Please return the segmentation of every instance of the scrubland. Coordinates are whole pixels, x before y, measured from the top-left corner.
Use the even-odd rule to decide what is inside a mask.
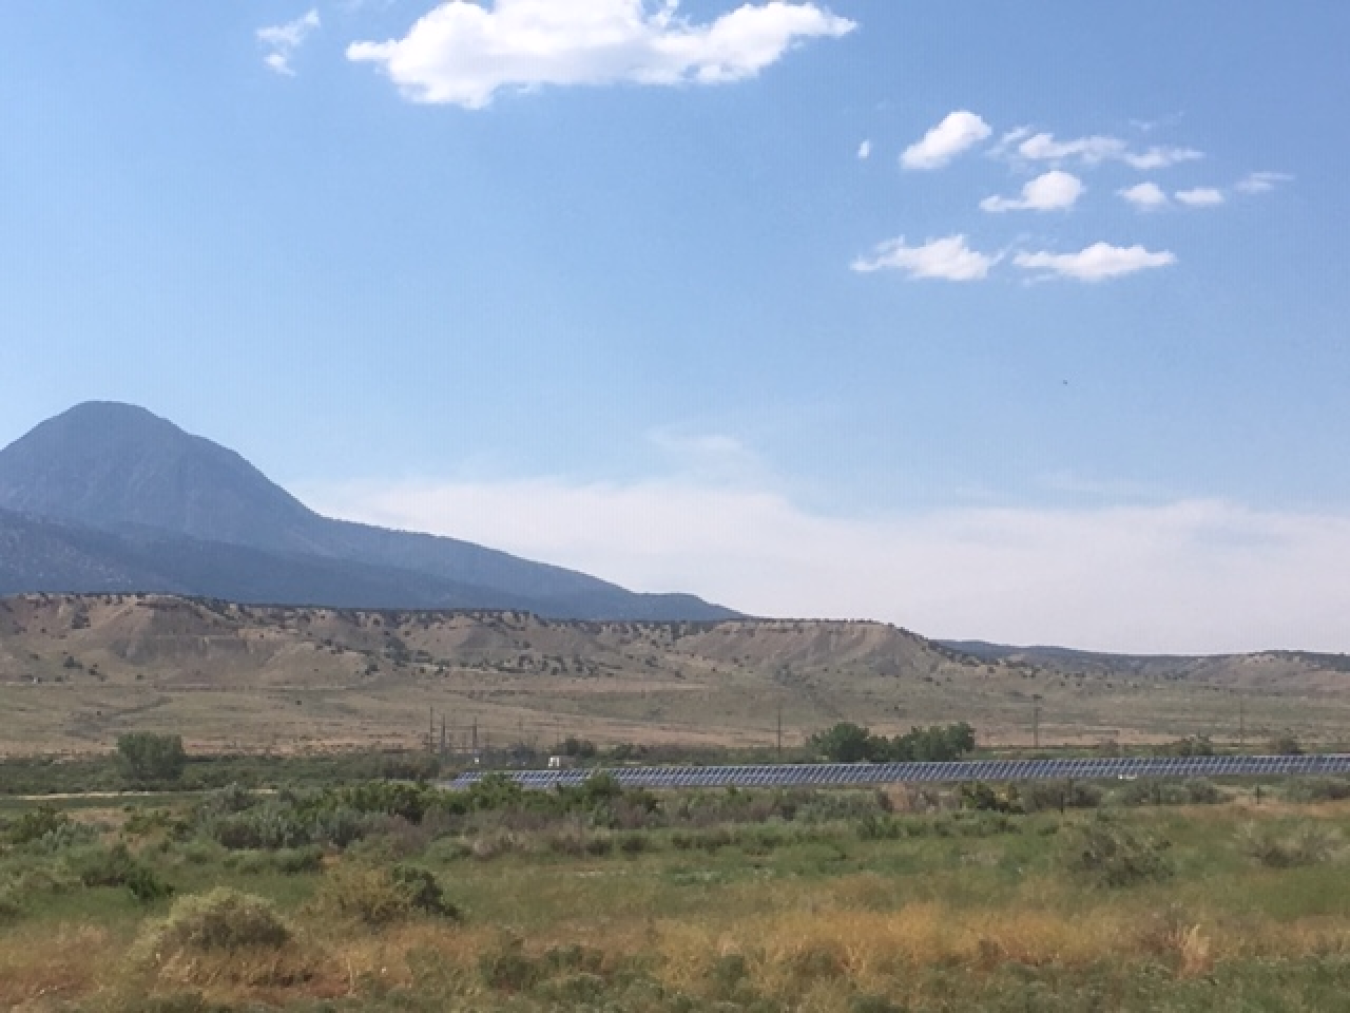
[[[32,1011],[432,1011],[693,1011],[1184,1010],[1335,1010],[1350,1004],[1350,885],[1344,836],[1350,824],[1350,782],[1313,780],[1268,786],[1188,784],[1053,785],[886,792],[726,791],[655,793],[623,789],[602,776],[575,790],[530,795],[496,778],[461,794],[391,780],[253,793],[234,786],[191,795],[138,798],[127,804],[8,802],[0,816],[0,1007]]]

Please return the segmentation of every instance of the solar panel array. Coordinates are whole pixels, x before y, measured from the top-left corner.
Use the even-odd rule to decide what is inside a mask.
[[[891,763],[638,767],[501,771],[526,788],[544,790],[564,786],[578,786],[599,773],[611,775],[624,787],[662,789],[686,788],[861,787],[878,785],[986,781],[1079,780],[1254,776],[1302,776],[1350,773],[1350,753],[1294,756],[1224,756],[961,761],[941,763]],[[452,789],[465,789],[489,773],[473,770],[445,784]]]

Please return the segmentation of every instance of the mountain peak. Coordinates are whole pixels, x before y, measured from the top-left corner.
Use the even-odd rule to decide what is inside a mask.
[[[37,519],[50,552],[25,554],[29,564],[7,576],[0,557],[0,591],[146,589],[279,603],[383,607],[521,608],[555,618],[710,619],[735,614],[686,595],[638,595],[597,578],[454,539],[389,530],[325,518],[314,513],[237,454],[134,405],[97,401],[80,404],[45,422],[0,452],[0,544],[34,541],[32,521]],[[109,537],[90,540],[91,530]]]
[[[260,516],[274,523],[293,523],[311,512],[236,453],[200,437],[193,436],[142,407],[117,402],[93,401],[82,403],[43,423],[0,452],[0,508],[105,529],[139,528],[165,530],[197,538],[229,542],[253,539]]]

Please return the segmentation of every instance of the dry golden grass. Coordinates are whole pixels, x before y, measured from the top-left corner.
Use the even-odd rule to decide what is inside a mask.
[[[817,906],[739,917],[729,905],[707,921],[648,917],[613,918],[580,934],[571,920],[530,935],[527,954],[537,957],[554,947],[583,943],[604,952],[607,962],[643,956],[667,988],[704,995],[723,957],[744,957],[747,982],[761,994],[793,998],[800,1009],[839,1009],[850,990],[885,992],[926,966],[962,967],[971,975],[989,974],[1006,962],[1032,966],[1085,967],[1105,961],[1162,960],[1178,978],[1204,976],[1221,960],[1295,957],[1350,951],[1350,931],[1343,918],[1275,919],[1144,908],[1133,901],[1108,899],[1078,912],[957,907],[938,901],[911,904],[894,911],[868,911],[853,905],[866,883],[846,878],[824,887]],[[376,932],[319,923],[303,924],[300,943],[282,951],[172,958],[149,969],[128,961],[129,944],[97,929],[57,926],[0,940],[0,1007],[33,1011],[105,991],[130,995],[170,994],[188,987],[217,1002],[282,1002],[298,998],[356,996],[372,987],[418,986],[428,974],[463,1001],[487,991],[477,972],[481,959],[502,947],[502,930],[491,926],[462,927],[418,920]]]
[[[81,925],[61,925],[44,931],[34,932],[7,932],[0,936],[0,1008],[20,1010],[39,1002],[46,1004],[89,994],[99,989],[114,976],[125,947],[124,941],[116,940],[103,928]]]

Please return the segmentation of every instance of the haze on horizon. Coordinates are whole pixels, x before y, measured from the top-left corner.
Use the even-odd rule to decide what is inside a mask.
[[[0,158],[0,301],[6,308],[0,446],[81,400],[137,403],[243,455],[315,509],[342,517],[451,535],[652,591],[685,591],[755,614],[886,619],[929,636],[1142,652],[1222,652],[1283,647],[1350,652],[1350,477],[1342,448],[1350,444],[1347,138],[1330,114],[1347,88],[1350,8],[1240,9],[1211,0],[1098,8],[1056,0],[1038,7],[705,0],[349,0],[141,6],[134,18],[112,7],[19,0],[0,13],[0,114],[10,130]]]

